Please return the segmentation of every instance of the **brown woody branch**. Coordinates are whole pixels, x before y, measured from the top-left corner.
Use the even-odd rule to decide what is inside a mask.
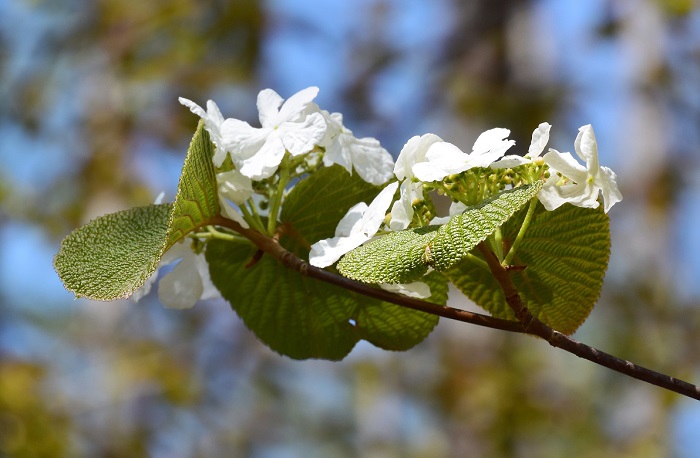
[[[504,292],[507,303],[515,313],[518,321],[506,320],[428,302],[393,293],[358,282],[310,265],[281,246],[278,241],[251,229],[246,229],[233,221],[220,217],[213,223],[233,230],[248,238],[261,250],[279,261],[287,267],[298,272],[302,275],[332,284],[363,295],[446,318],[491,328],[537,336],[545,340],[551,345],[597,364],[626,375],[689,397],[700,400],[700,387],[613,356],[570,338],[548,326],[533,316],[522,301],[509,275],[507,268],[501,265],[497,258],[483,243],[478,245],[492,272]]]

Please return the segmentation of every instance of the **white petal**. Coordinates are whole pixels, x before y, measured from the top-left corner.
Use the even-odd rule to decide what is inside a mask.
[[[178,100],[181,104],[189,108],[191,112],[202,118],[206,118],[207,116],[205,110],[191,100],[179,96]]]
[[[220,200],[221,210],[221,215],[240,224],[243,228],[248,229],[249,225],[245,220],[241,214],[235,209],[225,200]]]
[[[413,205],[413,201],[417,199],[422,201],[422,183],[414,183],[405,179],[401,184],[400,193],[400,199],[393,204],[391,212],[390,230],[395,231],[404,230],[409,226],[413,218],[414,212]]]
[[[322,240],[312,245],[309,257],[309,261],[311,265],[322,268],[332,265],[346,253],[358,247],[371,238],[362,233],[355,233],[348,237],[338,237]]]
[[[464,204],[460,202],[453,202],[450,206],[449,211],[449,215],[452,216],[458,215],[464,213],[467,209],[468,207]]]
[[[348,150],[353,167],[363,180],[374,185],[380,185],[386,183],[392,176],[394,165],[393,159],[390,153],[380,145],[379,141],[373,138],[366,138],[358,139],[352,136],[343,135],[347,138],[348,143],[344,144],[344,148]]]
[[[547,211],[552,211],[556,209],[568,201],[559,194],[557,187],[553,186],[549,187],[543,187],[537,194],[537,198],[543,205]]]
[[[429,223],[429,225],[443,225],[447,223],[448,223],[451,218],[451,216],[446,216],[444,217],[434,217]]]
[[[546,164],[553,170],[551,174],[555,171],[572,180],[580,183],[586,181],[588,176],[586,168],[579,164],[570,153],[561,153],[551,148],[548,153],[545,154],[543,158]]]
[[[201,279],[197,271],[194,261],[194,252],[192,255],[185,257],[166,275],[160,281],[158,295],[161,302],[165,307],[178,309],[191,308],[202,297],[203,287]]]
[[[468,156],[468,168],[481,167],[488,167],[504,155],[507,150],[515,144],[515,140],[504,140],[497,143],[492,143],[490,150],[482,150],[480,153],[474,152]]]
[[[279,108],[283,102],[283,98],[278,93],[271,89],[264,89],[258,94],[257,101],[257,106],[259,113],[259,119],[262,126],[267,128],[271,128],[275,127],[279,112]]]
[[[521,156],[515,155],[508,155],[497,161],[492,163],[490,166],[493,169],[504,169],[513,168],[523,164],[530,163],[531,161]]]
[[[550,132],[551,126],[549,123],[543,122],[533,131],[531,143],[529,148],[528,153],[531,159],[535,159],[541,155],[549,139]]]
[[[221,129],[224,148],[231,152],[231,156],[234,163],[241,160],[250,158],[258,152],[265,142],[267,138],[273,131],[271,128],[254,128],[247,123],[236,119],[228,119],[224,121]]]
[[[305,113],[309,105],[317,95],[319,90],[318,87],[310,87],[300,91],[288,98],[286,102],[281,106],[276,124],[278,126],[285,122],[296,122],[301,121],[306,117],[307,113]]]
[[[285,148],[282,141],[275,131],[268,136],[261,149],[251,157],[238,162],[237,160],[236,164],[239,169],[240,173],[256,181],[268,178],[273,175],[279,166],[285,153]]]
[[[603,196],[605,214],[614,204],[622,200],[622,196],[617,185],[617,176],[612,170],[606,167],[600,167],[600,173],[596,179],[596,183],[599,183]]]
[[[345,236],[338,236],[317,242],[312,245],[309,259],[311,264],[318,267],[326,267],[334,263],[346,253],[359,246],[373,237],[381,226],[384,220],[388,208],[399,184],[395,182],[389,185],[379,193],[370,205],[365,208],[359,222],[356,219],[357,212],[362,210],[365,204],[361,203],[351,208],[339,224],[335,234],[348,234]]]
[[[422,136],[415,136],[408,140],[402,149],[397,159],[394,169],[394,174],[400,181],[414,176],[412,169],[414,164],[425,161],[425,156],[431,145],[438,142],[442,142],[442,139],[436,135],[429,133]]]
[[[139,302],[139,300],[148,295],[152,287],[155,283],[157,279],[160,271],[156,269],[151,276],[147,279],[145,283],[134,292],[132,294],[130,297],[134,302]]]
[[[575,151],[580,158],[586,162],[589,173],[594,176],[598,173],[599,165],[597,144],[594,132],[592,126],[589,124],[580,128],[575,143]]]
[[[336,228],[335,235],[337,237],[345,237],[349,236],[353,233],[359,233],[360,231],[362,217],[367,210],[368,206],[365,202],[360,202],[349,209],[345,216],[340,220]]]
[[[235,170],[224,172],[216,175],[219,195],[239,205],[241,204],[251,197],[253,193],[252,182],[250,178]]]
[[[364,214],[362,218],[361,231],[370,238],[375,235],[384,221],[387,211],[393,200],[396,191],[398,187],[398,181],[390,184],[377,195]]]
[[[407,284],[378,284],[382,289],[414,298],[423,299],[429,298],[431,295],[430,287],[426,283],[420,282],[414,282]]]
[[[496,147],[510,134],[510,130],[503,128],[493,128],[482,133],[475,142],[472,149],[472,154],[480,155]]]
[[[412,168],[414,176],[423,182],[430,182],[442,180],[448,175],[462,172],[470,168],[467,164],[469,156],[453,144],[446,142],[439,142],[431,145],[428,150],[425,157],[426,161],[414,164]]]
[[[220,293],[213,283],[210,276],[209,266],[203,253],[200,253],[195,256],[194,260],[195,266],[201,280],[203,289],[200,299],[202,300],[213,299],[221,297]]]
[[[307,153],[313,149],[315,145],[319,144],[325,135],[326,128],[326,124],[323,117],[320,113],[314,113],[306,118],[303,122],[286,122],[280,125],[275,132],[279,135],[286,149],[293,156]]]

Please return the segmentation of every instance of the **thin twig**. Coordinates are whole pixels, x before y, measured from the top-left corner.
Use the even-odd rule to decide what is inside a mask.
[[[258,248],[279,261],[287,267],[298,272],[302,275],[344,288],[354,292],[405,307],[458,321],[511,332],[530,334],[542,338],[551,345],[597,364],[626,375],[689,397],[700,400],[700,387],[613,356],[570,338],[548,326],[533,316],[522,301],[506,269],[483,243],[478,246],[492,272],[505,294],[507,302],[519,321],[511,321],[444,306],[382,290],[310,265],[284,248],[275,240],[254,230],[243,228],[236,222],[220,217],[214,223],[236,231],[253,242]]]

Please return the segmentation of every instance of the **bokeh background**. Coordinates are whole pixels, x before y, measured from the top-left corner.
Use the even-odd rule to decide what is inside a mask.
[[[405,353],[384,352],[360,343],[343,362],[293,361],[274,353],[253,337],[224,301],[204,302],[187,311],[164,310],[154,294],[137,304],[127,301],[104,303],[76,300],[63,289],[51,265],[61,239],[77,226],[101,214],[151,202],[160,191],[173,198],[186,148],[198,120],[176,101],[180,95],[202,103],[214,98],[226,116],[256,122],[255,96],[269,86],[285,97],[312,84],[320,87],[319,105],[345,114],[345,124],[359,136],[375,136],[396,156],[408,137],[432,131],[467,150],[479,132],[492,127],[509,127],[520,151],[526,150],[532,130],[543,120],[553,124],[551,147],[570,152],[579,125],[594,124],[602,162],[617,172],[624,201],[611,211],[613,250],[603,294],[592,315],[574,337],[616,355],[696,383],[700,382],[700,76],[700,12],[692,0],[473,0],[232,1],[0,0],[0,456],[60,456],[441,457],[481,456],[528,457],[700,457],[700,404],[598,367],[531,338],[443,320],[426,342]]]

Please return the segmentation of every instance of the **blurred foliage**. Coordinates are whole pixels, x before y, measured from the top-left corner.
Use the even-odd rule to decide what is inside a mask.
[[[529,338],[442,321],[431,337],[408,353],[377,352],[361,346],[344,363],[294,362],[277,356],[260,344],[223,303],[200,304],[189,312],[165,311],[156,302],[96,304],[57,299],[55,304],[41,304],[42,314],[29,314],[0,290],[0,454],[11,456],[231,456],[282,456],[563,456],[650,457],[675,455],[672,420],[678,397],[582,361]],[[0,226],[19,221],[41,228],[57,241],[80,223],[99,214],[150,202],[155,192],[146,177],[165,174],[168,157],[181,162],[196,122],[175,100],[181,95],[200,102],[222,95],[226,116],[251,116],[236,103],[253,100],[256,91],[270,83],[264,55],[275,33],[283,28],[304,39],[309,54],[330,41],[332,52],[347,56],[333,110],[359,120],[383,140],[400,146],[410,135],[420,134],[418,120],[434,120],[456,136],[499,124],[511,128],[519,146],[529,144],[531,129],[545,119],[574,133],[585,94],[580,81],[543,61],[533,24],[539,3],[509,0],[442,3],[449,19],[437,49],[395,45],[387,30],[402,3],[380,0],[358,3],[362,25],[344,34],[341,48],[320,30],[274,3],[187,0],[140,2],[121,0],[13,1],[31,17],[32,34],[7,20],[0,24],[0,125],[32,139],[31,149],[0,153],[42,158],[38,164],[70,164],[66,171],[29,184],[0,169]],[[673,271],[667,268],[679,203],[698,167],[700,105],[695,100],[699,49],[691,45],[693,2],[681,0],[603,2],[599,15],[590,19],[590,46],[598,42],[628,47],[645,58],[625,88],[653,112],[645,128],[665,121],[670,139],[655,153],[663,165],[646,172],[658,186],[644,188],[635,174],[620,184],[626,201],[611,218],[613,229],[612,263],[625,269],[609,272],[601,300],[577,338],[624,358],[697,382],[699,357],[697,300],[680,295]],[[377,102],[378,87],[406,62],[436,70],[419,85],[423,102],[398,116]],[[653,56],[644,35],[629,35],[635,21],[642,14],[667,37],[662,57]],[[631,230],[616,239],[616,231],[649,227],[654,238],[641,245],[624,245],[635,238]],[[315,68],[288,68],[289,74],[324,72]],[[32,303],[31,290],[21,293]]]

